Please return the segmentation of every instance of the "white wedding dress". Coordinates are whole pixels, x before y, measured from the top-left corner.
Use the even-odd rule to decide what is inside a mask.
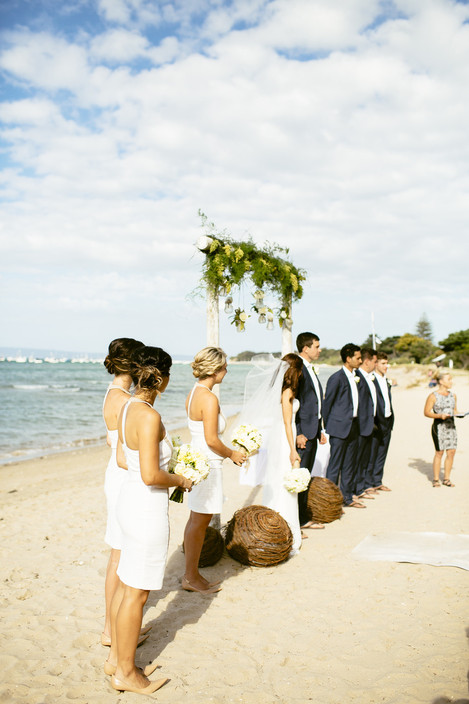
[[[291,555],[298,553],[301,545],[301,532],[298,511],[298,495],[287,491],[284,486],[284,475],[291,470],[290,451],[283,420],[281,398],[283,379],[288,363],[276,360],[271,356],[259,355],[253,358],[254,366],[247,379],[245,393],[245,402],[240,418],[240,423],[249,423],[259,428],[263,437],[261,450],[250,461],[251,466],[246,470],[242,468],[240,472],[240,483],[253,485],[264,484],[263,497],[263,504],[276,511],[287,521],[293,536]],[[293,399],[292,428],[294,440],[296,436],[295,417],[299,407],[299,400]]]
[[[291,555],[297,554],[301,546],[301,533],[298,509],[298,494],[289,492],[284,486],[284,475],[291,470],[290,449],[284,428],[282,432],[275,433],[275,438],[271,432],[267,453],[266,470],[264,481],[263,504],[279,513],[288,523],[293,536]],[[294,440],[296,437],[295,417],[300,404],[298,400],[294,398],[293,403],[292,428]]]

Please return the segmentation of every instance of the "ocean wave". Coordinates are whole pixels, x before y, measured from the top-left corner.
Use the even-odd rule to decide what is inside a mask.
[[[49,384],[13,384],[6,388],[11,388],[23,390],[40,391],[49,388]]]
[[[68,385],[64,384],[65,385],[57,384],[52,384],[50,388],[59,393],[70,392],[77,392],[81,390],[81,387],[72,385]]]
[[[17,390],[36,391],[40,391],[51,390],[57,393],[75,393],[80,391],[81,387],[76,385],[62,384],[36,384],[14,383],[3,388],[12,388]]]

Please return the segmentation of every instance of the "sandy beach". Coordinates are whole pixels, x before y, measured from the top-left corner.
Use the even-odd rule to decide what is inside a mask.
[[[391,369],[389,375],[399,381],[393,392],[396,422],[383,481],[393,489],[367,502],[367,510],[347,509],[344,516],[321,531],[309,531],[299,555],[275,568],[246,568],[225,555],[218,564],[204,571],[208,577],[223,579],[223,591],[211,596],[182,592],[179,581],[183,572],[182,535],[188,512],[187,506],[170,503],[171,541],[163,591],[151,592],[143,622],[154,626],[149,639],[136,653],[142,665],[157,659],[162,667],[154,674],[171,679],[153,698],[163,704],[229,704],[314,703],[319,704],[418,704],[469,703],[468,684],[469,623],[468,612],[468,571],[458,568],[356,559],[351,552],[365,537],[398,531],[468,534],[469,458],[469,417],[457,421],[459,442],[452,479],[456,488],[432,488],[430,420],[423,417],[424,401],[430,391],[419,369]],[[109,450],[101,446],[0,467],[2,508],[0,526],[2,538],[1,593],[2,617],[0,655],[2,664],[1,703],[54,704],[65,701],[92,704],[145,701],[135,694],[116,695],[102,669],[108,651],[99,644],[104,612],[103,586],[109,548],[104,544],[105,512],[103,481]],[[224,474],[226,499],[221,519],[224,525],[239,507],[261,502],[261,490],[239,485],[237,468],[227,461]],[[460,411],[469,411],[469,373],[454,373],[454,387]]]

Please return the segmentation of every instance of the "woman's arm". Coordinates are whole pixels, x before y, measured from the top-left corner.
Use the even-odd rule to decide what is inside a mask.
[[[291,388],[287,388],[282,393],[281,399],[282,413],[286,435],[290,450],[290,461],[292,465],[296,462],[301,460],[296,450],[293,435],[292,427],[293,407],[292,407],[294,396]]]
[[[439,419],[444,420],[450,417],[448,414],[440,413],[438,414],[433,412],[433,407],[436,401],[435,395],[432,392],[427,398],[424,409],[424,416],[434,419]]]
[[[159,444],[161,440],[162,430],[161,418],[158,412],[148,412],[140,421],[137,427],[138,444],[140,464],[140,470],[143,482],[148,486],[154,486],[159,488],[180,487],[184,489],[190,489],[192,485],[191,481],[180,475],[172,474],[160,469]]]
[[[246,457],[245,453],[227,447],[220,439],[218,433],[218,425],[219,407],[218,400],[214,394],[208,392],[202,400],[201,405],[201,411],[203,423],[205,441],[211,450],[222,457],[229,458],[237,465],[241,465]]]

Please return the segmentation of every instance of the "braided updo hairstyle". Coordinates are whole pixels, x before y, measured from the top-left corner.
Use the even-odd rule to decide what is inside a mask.
[[[220,347],[205,347],[196,354],[194,360],[191,364],[194,377],[202,379],[209,377],[221,370],[226,362],[226,354]]]
[[[171,356],[159,347],[143,346],[136,351],[133,356],[131,366],[131,372],[132,379],[136,387],[136,392],[144,390],[151,391],[160,387],[164,377],[169,377],[172,360]]]
[[[108,353],[104,361],[104,365],[107,371],[112,375],[127,374],[131,372],[131,360],[134,353],[145,344],[132,338],[118,338],[109,343]]]

